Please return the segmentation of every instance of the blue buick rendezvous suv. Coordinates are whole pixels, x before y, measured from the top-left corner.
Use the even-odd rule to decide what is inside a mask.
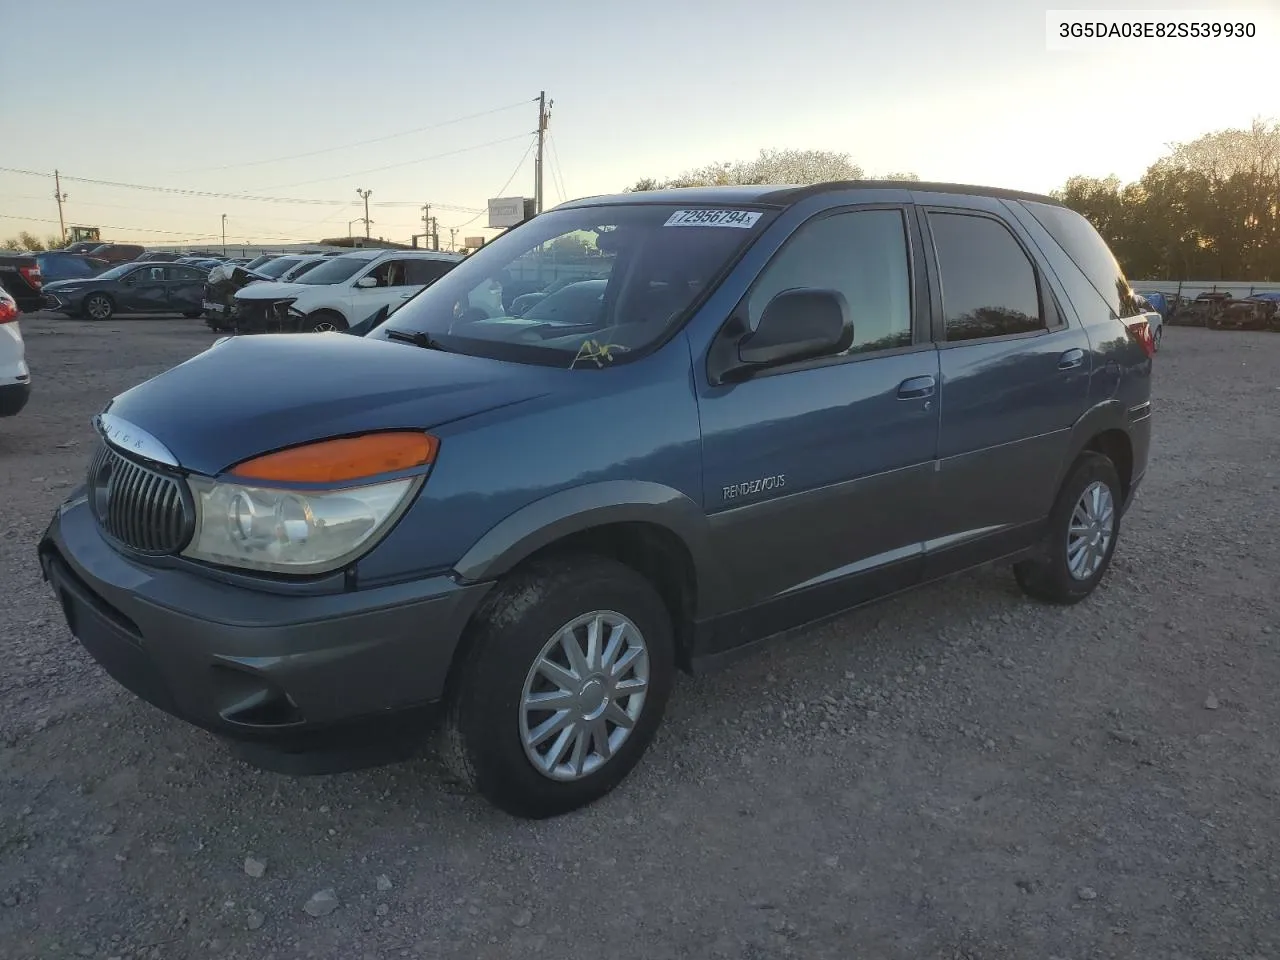
[[[95,421],[102,438],[84,485],[59,507],[38,552],[73,633],[114,678],[153,704],[228,739],[252,763],[305,773],[390,760],[425,738],[429,713],[451,769],[493,803],[519,816],[544,817],[585,805],[615,787],[638,761],[659,726],[677,669],[696,670],[755,641],[984,562],[1008,558],[1022,590],[1039,601],[1067,604],[1086,598],[1104,576],[1148,459],[1153,342],[1134,296],[1107,246],[1085,219],[1047,197],[958,185],[861,181],[804,186],[674,190],[577,200],[529,220],[486,246],[363,335],[233,337],[113,399]],[[589,288],[563,284],[534,311],[515,317],[513,297],[577,274]]]

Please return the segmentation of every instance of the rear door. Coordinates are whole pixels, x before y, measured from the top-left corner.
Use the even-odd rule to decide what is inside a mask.
[[[203,292],[207,274],[200,270],[180,265],[169,265],[165,267],[169,307],[176,312],[189,312],[202,310]]]
[[[966,196],[963,207],[938,204],[918,208],[930,255],[930,284],[934,308],[934,336],[939,346],[941,381],[937,515],[927,548],[926,577],[938,576],[1010,552],[1032,542],[1055,497],[1057,477],[1068,450],[1071,426],[1087,410],[1091,362],[1090,342],[1082,328],[1069,323],[1019,226],[1004,214],[999,200]]]
[[[165,275],[165,266],[148,264],[136,269],[121,279],[120,284],[121,298],[127,311],[146,312],[163,312],[169,309],[168,302],[168,287]]]

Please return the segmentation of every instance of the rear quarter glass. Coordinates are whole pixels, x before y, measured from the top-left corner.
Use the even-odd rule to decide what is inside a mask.
[[[1139,309],[1117,260],[1104,239],[1085,217],[1069,208],[1025,200],[1022,205],[1041,225],[1078,268],[1117,317],[1135,316]]]

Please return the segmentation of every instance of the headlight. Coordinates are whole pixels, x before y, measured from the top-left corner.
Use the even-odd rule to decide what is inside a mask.
[[[321,491],[285,489],[192,477],[191,484],[197,506],[196,532],[183,555],[213,563],[282,573],[315,574],[337,569],[371,548],[381,534],[398,518],[422,479],[416,477],[342,489]]]

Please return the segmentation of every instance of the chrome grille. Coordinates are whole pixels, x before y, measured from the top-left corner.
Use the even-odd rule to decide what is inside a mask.
[[[90,506],[102,530],[121,544],[146,554],[157,555],[177,553],[186,546],[193,532],[194,522],[194,507],[185,484],[177,478],[157,471],[125,457],[105,443],[94,457],[89,474]]]

